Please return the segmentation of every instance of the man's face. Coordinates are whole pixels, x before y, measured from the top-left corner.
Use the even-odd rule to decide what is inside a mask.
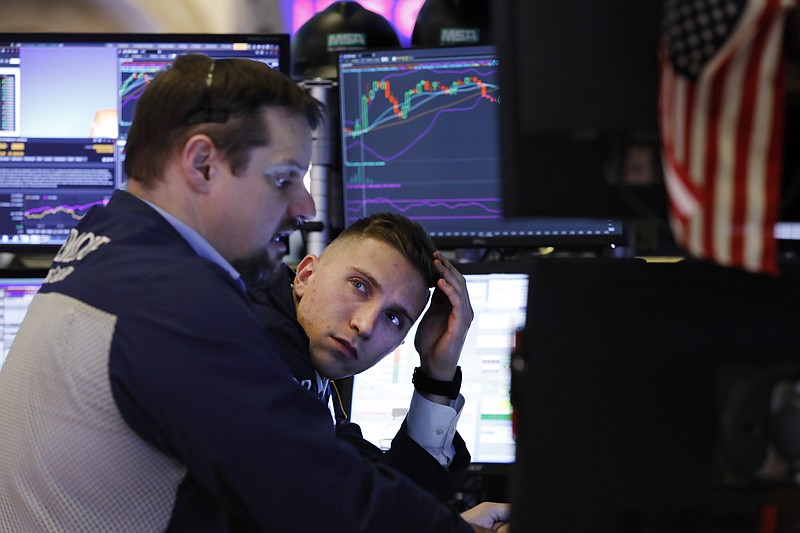
[[[427,303],[429,292],[423,277],[402,254],[386,243],[370,238],[346,241],[336,248],[328,248],[320,259],[309,255],[298,266],[294,289],[297,305],[297,318],[309,337],[312,364],[321,375],[331,378],[340,378],[356,374],[372,367],[401,343]]]
[[[220,215],[215,222],[214,233],[217,237],[217,249],[231,262],[246,261],[261,265],[268,270],[275,270],[287,252],[285,238],[295,229],[298,218],[311,218],[316,214],[313,200],[303,183],[303,177],[310,163],[311,151],[311,130],[304,117],[293,115],[280,108],[268,108],[262,112],[269,128],[270,145],[251,150],[248,164],[235,176],[231,175],[215,200],[220,203],[215,206]]]

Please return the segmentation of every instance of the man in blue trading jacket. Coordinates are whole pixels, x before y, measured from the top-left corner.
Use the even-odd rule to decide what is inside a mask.
[[[454,430],[465,399],[459,394],[460,382],[459,356],[473,315],[464,278],[437,250],[422,227],[405,217],[390,213],[378,213],[359,220],[348,227],[319,256],[309,255],[300,262],[296,274],[287,266],[265,286],[257,287],[258,270],[243,265],[239,270],[245,274],[253,300],[265,326],[281,340],[280,352],[297,380],[327,404],[331,398],[330,380],[350,376],[370,368],[399,346],[418,315],[408,316],[400,312],[399,298],[427,302],[430,287],[435,287],[432,304],[417,330],[414,346],[419,350],[421,363],[414,376],[415,391],[407,417],[386,454],[364,439],[358,426],[348,421],[335,394],[332,404],[336,414],[336,432],[371,460],[382,461],[406,475],[445,503],[451,502],[471,458],[464,442]]]
[[[297,220],[314,216],[313,202],[301,181],[310,161],[311,133],[320,116],[318,104],[288,78],[258,62],[190,55],[179,58],[150,84],[138,101],[126,148],[127,191],[116,191],[107,206],[93,209],[77,226],[57,255],[45,283],[32,302],[0,375],[0,532],[111,531],[341,531],[454,532],[485,531],[507,515],[507,509],[491,506],[456,514],[387,466],[371,464],[334,436],[327,409],[300,387],[276,352],[276,345],[257,319],[232,262],[246,257],[266,256],[277,265],[286,251],[279,239],[294,229]]]

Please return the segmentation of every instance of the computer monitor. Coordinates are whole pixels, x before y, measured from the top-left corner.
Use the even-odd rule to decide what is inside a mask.
[[[631,220],[667,220],[666,195],[661,170],[657,115],[658,79],[658,41],[660,34],[661,0],[593,0],[563,1],[496,0],[491,2],[493,31],[500,61],[499,79],[503,90],[500,124],[502,163],[502,208],[507,217],[545,216],[610,217]]]
[[[679,533],[765,531],[790,531],[797,520],[800,498],[795,466],[800,454],[797,426],[800,407],[799,321],[800,267],[788,265],[779,277],[763,276],[695,261],[648,263],[638,260],[582,260],[552,259],[532,261],[527,319],[513,366],[512,397],[516,421],[517,455],[512,477],[512,523],[522,531],[559,531],[565,533]]]
[[[201,53],[217,58],[238,57],[260,61],[285,73],[289,67],[289,35],[209,34],[0,34],[0,249],[11,251],[55,249],[64,242],[70,230],[93,205],[106,203],[115,189],[124,187],[123,152],[136,101],[147,84],[180,54]]]
[[[46,272],[38,269],[21,269],[0,273],[0,371],[4,363],[11,345],[33,297],[38,291],[44,281]]]
[[[474,313],[474,318],[460,358],[463,378],[461,392],[466,401],[457,428],[465,442],[475,464],[505,466],[514,461],[515,447],[512,432],[510,396],[510,358],[517,330],[524,325],[527,299],[528,277],[523,265],[501,263],[457,264],[464,274]],[[353,377],[349,416],[352,421],[359,424],[365,438],[381,448],[388,448],[407,412],[413,392],[411,381],[413,369],[421,364],[414,348],[415,326],[401,346],[372,368]]]
[[[500,83],[496,50],[491,45],[358,51],[339,54],[338,70],[342,156],[343,207],[345,227],[357,219],[379,211],[399,212],[422,224],[439,247],[552,246],[600,247],[624,243],[626,235],[622,221],[611,219],[533,218],[513,220],[504,219],[501,195],[499,129],[500,110],[505,104],[505,91]]]

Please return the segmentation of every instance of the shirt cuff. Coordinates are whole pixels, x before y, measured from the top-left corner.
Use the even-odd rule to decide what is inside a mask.
[[[459,394],[458,398],[450,402],[450,405],[444,405],[432,402],[416,391],[414,391],[408,413],[406,417],[406,423],[409,437],[415,441],[427,451],[444,467],[449,466],[455,455],[455,450],[453,444],[457,423],[465,403],[463,395]]]

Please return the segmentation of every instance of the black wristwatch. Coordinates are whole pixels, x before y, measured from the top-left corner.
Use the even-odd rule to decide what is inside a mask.
[[[461,367],[458,366],[454,377],[452,381],[443,381],[432,378],[425,373],[421,367],[416,367],[413,372],[412,381],[416,390],[422,393],[436,394],[454,399],[458,398],[462,381],[462,374]]]

